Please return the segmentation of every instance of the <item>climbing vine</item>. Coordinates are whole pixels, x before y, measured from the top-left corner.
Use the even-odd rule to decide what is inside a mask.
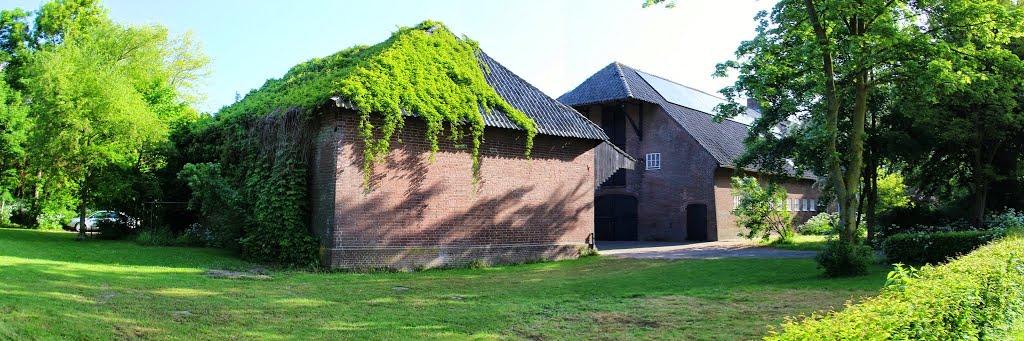
[[[495,108],[527,132],[527,156],[529,156],[537,130],[534,122],[522,112],[514,108],[498,95],[485,80],[486,66],[478,59],[479,45],[468,39],[459,39],[440,23],[427,21],[412,29],[402,29],[385,43],[386,49],[359,63],[350,76],[340,82],[340,95],[355,104],[361,114],[360,131],[365,143],[364,156],[364,170],[368,179],[370,169],[377,158],[389,152],[391,136],[403,127],[406,114],[413,113],[425,121],[427,126],[426,137],[431,147],[431,156],[439,150],[438,138],[447,122],[449,126],[449,138],[458,142],[464,137],[463,126],[468,126],[472,141],[473,174],[475,180],[479,170],[479,149],[484,128],[484,122],[481,109],[489,112]],[[370,114],[384,114],[383,124],[375,128],[370,121]]]
[[[263,87],[250,93],[241,101],[222,110],[222,116],[248,115],[279,110],[299,109],[310,114],[330,97],[337,95],[353,103],[361,115],[359,130],[364,142],[364,180],[369,180],[374,162],[390,152],[390,140],[395,133],[404,127],[405,117],[416,115],[427,124],[426,138],[431,148],[431,158],[439,149],[439,137],[448,125],[448,138],[458,142],[468,133],[472,140],[473,175],[475,180],[479,171],[479,149],[483,136],[484,125],[482,112],[497,110],[526,132],[526,157],[530,156],[537,129],[534,121],[500,97],[485,79],[486,66],[480,61],[478,44],[470,39],[457,37],[440,22],[426,21],[414,27],[401,28],[386,41],[373,46],[356,46],[323,58],[314,59],[296,66],[280,79],[269,80]],[[375,127],[370,120],[371,115],[383,115],[383,122]]]
[[[221,109],[217,115],[200,121],[178,140],[186,148],[184,158],[193,164],[180,174],[194,192],[190,206],[201,208],[207,222],[219,222],[231,241],[249,259],[301,266],[316,259],[316,239],[310,234],[307,204],[308,196],[307,159],[311,146],[308,130],[315,114],[332,96],[339,96],[353,104],[361,116],[359,129],[363,144],[364,187],[369,189],[374,163],[390,153],[390,139],[404,127],[406,116],[417,116],[426,123],[426,140],[430,143],[431,159],[439,149],[439,136],[446,132],[451,140],[461,143],[467,135],[472,139],[473,179],[479,176],[479,152],[484,130],[483,113],[500,112],[526,132],[526,156],[529,157],[537,130],[535,122],[501,98],[486,82],[487,66],[480,60],[478,44],[466,38],[458,38],[441,23],[427,21],[411,28],[401,28],[386,41],[373,46],[357,46],[295,66],[280,79],[271,79],[236,103]],[[377,127],[371,123],[371,114],[383,117]],[[204,176],[218,181],[201,181]]]

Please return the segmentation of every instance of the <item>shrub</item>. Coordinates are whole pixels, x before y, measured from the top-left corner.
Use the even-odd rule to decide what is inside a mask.
[[[797,227],[796,231],[801,234],[808,235],[831,235],[835,234],[838,221],[838,214],[824,212],[816,215],[809,219],[803,224]]]
[[[578,249],[578,258],[582,258],[591,257],[599,255],[599,250],[595,247],[591,247],[583,246]]]
[[[1024,232],[1024,212],[1018,212],[1012,208],[1009,208],[1002,212],[988,215],[985,220],[985,227],[990,230],[1002,236],[1011,234]]]
[[[184,246],[203,247],[212,246],[214,243],[214,234],[202,224],[195,223],[192,224],[176,238],[175,244]]]
[[[777,184],[771,183],[766,186],[762,186],[755,177],[733,177],[732,182],[732,195],[740,197],[739,202],[732,212],[737,218],[737,224],[747,230],[746,234],[742,233],[738,235],[750,239],[758,237],[766,242],[775,234],[783,241],[788,241],[793,236],[791,213],[785,206],[786,194],[785,190]]]
[[[911,264],[940,263],[957,256],[968,253],[995,239],[999,235],[992,231],[953,231],[949,232],[913,233],[897,234],[889,237],[882,243],[882,247],[889,261],[893,263],[907,263]]]
[[[867,273],[868,267],[874,260],[873,251],[870,247],[862,244],[833,239],[828,241],[823,249],[815,258],[820,268],[823,268],[825,277],[845,277],[862,275]]]
[[[109,221],[103,220],[96,223],[96,227],[99,233],[98,238],[108,240],[119,240],[129,236],[132,232],[132,227],[125,221],[118,220],[114,221]]]
[[[987,246],[942,266],[926,266],[917,271],[901,271],[900,266],[889,277],[889,284],[878,296],[847,307],[840,312],[829,312],[823,315],[816,314],[800,319],[787,318],[780,331],[772,330],[765,340],[966,340],[1005,339],[1013,323],[1024,313],[1024,239],[1011,237]]]
[[[135,239],[137,244],[149,246],[172,246],[176,244],[177,240],[171,231],[165,228],[158,228],[154,229],[149,229],[141,231],[138,233]]]

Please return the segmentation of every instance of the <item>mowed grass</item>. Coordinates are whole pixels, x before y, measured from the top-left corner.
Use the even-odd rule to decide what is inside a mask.
[[[829,236],[811,235],[800,235],[798,234],[793,236],[792,240],[787,243],[783,243],[773,240],[773,242],[767,243],[765,245],[781,249],[803,251],[819,251],[824,249]]]
[[[728,259],[671,261],[614,259],[605,257],[480,269],[436,270],[414,273],[316,273],[277,271],[270,280],[215,279],[204,276],[205,269],[251,270],[254,266],[215,249],[144,247],[129,242],[73,241],[74,234],[0,228],[0,339],[246,339],[668,339],[707,340],[756,339],[785,317],[841,306],[845,301],[876,294],[884,281],[885,267],[873,268],[870,276],[842,279],[822,279],[812,259]]]

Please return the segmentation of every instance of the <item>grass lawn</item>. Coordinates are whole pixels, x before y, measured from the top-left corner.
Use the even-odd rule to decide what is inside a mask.
[[[291,271],[273,272],[270,280],[213,279],[202,275],[208,268],[244,270],[254,266],[217,250],[168,247],[144,247],[129,242],[73,241],[74,234],[0,228],[0,339],[461,339],[676,339],[699,340],[757,339],[785,317],[841,306],[845,301],[878,293],[888,269],[878,266],[865,278],[821,279],[812,259],[732,259],[672,261],[630,260],[595,257],[578,260],[481,269],[442,270],[413,273],[310,273]]]
[[[781,249],[804,251],[819,251],[824,249],[827,238],[826,236],[810,235],[801,235],[797,234],[793,238],[792,242],[788,243],[781,243],[775,242],[765,243],[765,245]]]

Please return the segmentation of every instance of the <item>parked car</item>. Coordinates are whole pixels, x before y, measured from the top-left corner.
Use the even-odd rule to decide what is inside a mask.
[[[103,221],[121,221],[127,223],[130,228],[136,228],[139,224],[138,220],[120,212],[102,210],[104,211],[96,211],[90,214],[86,218],[86,224],[87,226],[86,231],[97,231],[98,229],[96,223]],[[80,217],[72,218],[68,225],[72,231],[78,232],[80,225]]]

